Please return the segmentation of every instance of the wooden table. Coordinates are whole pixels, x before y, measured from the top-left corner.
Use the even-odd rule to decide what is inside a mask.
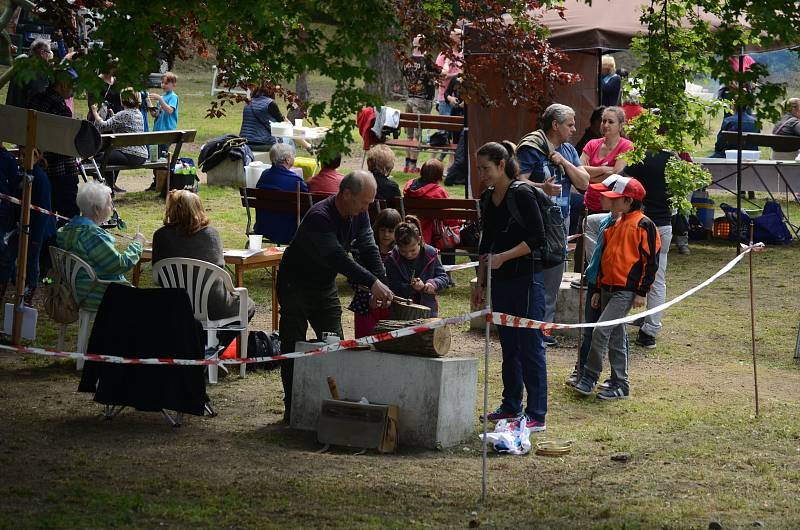
[[[257,268],[271,268],[272,330],[278,330],[278,313],[279,309],[276,291],[277,272],[283,255],[283,248],[269,247],[258,252],[249,250],[233,249],[224,250],[224,260],[226,264],[234,267],[235,287],[244,287],[244,271]],[[152,248],[147,248],[143,250],[140,260],[133,269],[132,284],[138,287],[141,274],[142,263],[152,261]]]

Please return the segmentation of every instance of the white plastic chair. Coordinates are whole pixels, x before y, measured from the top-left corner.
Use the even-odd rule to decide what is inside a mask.
[[[248,292],[247,288],[235,288],[228,272],[216,265],[204,261],[187,258],[168,258],[153,264],[153,281],[163,287],[181,288],[185,290],[189,295],[195,318],[202,324],[207,333],[206,348],[217,347],[219,343],[217,336],[218,330],[239,331],[238,342],[242,359],[247,357]],[[239,310],[238,315],[218,320],[210,320],[208,312],[208,303],[211,290],[217,279],[221,281],[228,293],[239,300]],[[218,373],[218,365],[209,365],[209,383],[217,383]],[[243,363],[240,367],[240,375],[244,377],[247,365]],[[218,358],[216,352],[212,358]]]
[[[81,270],[85,273],[89,280],[97,284],[110,284],[116,282],[110,281],[98,280],[95,271],[86,261],[74,254],[51,245],[49,249],[53,268],[67,281],[75,301],[79,300],[76,290],[76,283]],[[90,330],[90,325],[95,313],[80,306],[79,310],[77,348],[77,352],[86,354]],[[67,324],[62,324],[59,332],[58,349],[63,351]],[[77,370],[82,370],[84,365],[84,359],[77,359],[76,364]]]

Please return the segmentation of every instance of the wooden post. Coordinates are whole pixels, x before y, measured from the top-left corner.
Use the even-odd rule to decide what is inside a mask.
[[[759,398],[757,378],[757,365],[756,350],[755,327],[754,291],[753,286],[753,266],[752,264],[753,254],[752,248],[748,254],[749,264],[749,285],[751,320],[751,343],[753,362],[754,390],[755,398],[755,416],[759,417]],[[754,235],[754,223],[751,219],[750,228],[750,246],[752,247]]]
[[[15,309],[13,317],[12,340],[13,344],[19,344],[21,339],[22,322],[28,257],[28,247],[31,215],[32,171],[34,163],[34,156],[37,126],[37,112],[28,109],[27,118],[26,145],[23,154],[23,166],[24,172],[20,221],[19,244],[18,248]]]

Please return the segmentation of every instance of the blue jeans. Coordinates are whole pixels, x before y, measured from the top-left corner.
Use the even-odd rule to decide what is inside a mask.
[[[503,357],[502,368],[503,392],[502,409],[512,413],[520,413],[522,408],[523,387],[527,394],[526,414],[537,421],[544,422],[547,409],[547,367],[542,334],[541,330],[497,326]],[[511,279],[498,279],[493,281],[491,294],[493,311],[540,320],[543,318],[545,304],[542,272],[537,272],[530,276],[523,276]]]

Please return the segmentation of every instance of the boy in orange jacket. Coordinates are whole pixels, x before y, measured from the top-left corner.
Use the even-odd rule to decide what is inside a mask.
[[[596,284],[591,286],[593,308],[603,307],[599,322],[624,318],[632,308],[643,306],[657,270],[660,247],[659,233],[655,225],[642,211],[642,201],[645,196],[645,190],[637,180],[626,177],[619,177],[608,191],[601,193],[609,200],[611,212],[621,214],[620,218],[607,227],[603,233],[604,245]],[[602,359],[607,350],[611,368],[612,376],[609,388],[598,393],[598,398],[605,400],[625,399],[629,397],[629,386],[627,370],[628,358],[623,324],[594,328],[591,345],[581,381],[573,388],[581,395],[591,395],[602,369]]]

